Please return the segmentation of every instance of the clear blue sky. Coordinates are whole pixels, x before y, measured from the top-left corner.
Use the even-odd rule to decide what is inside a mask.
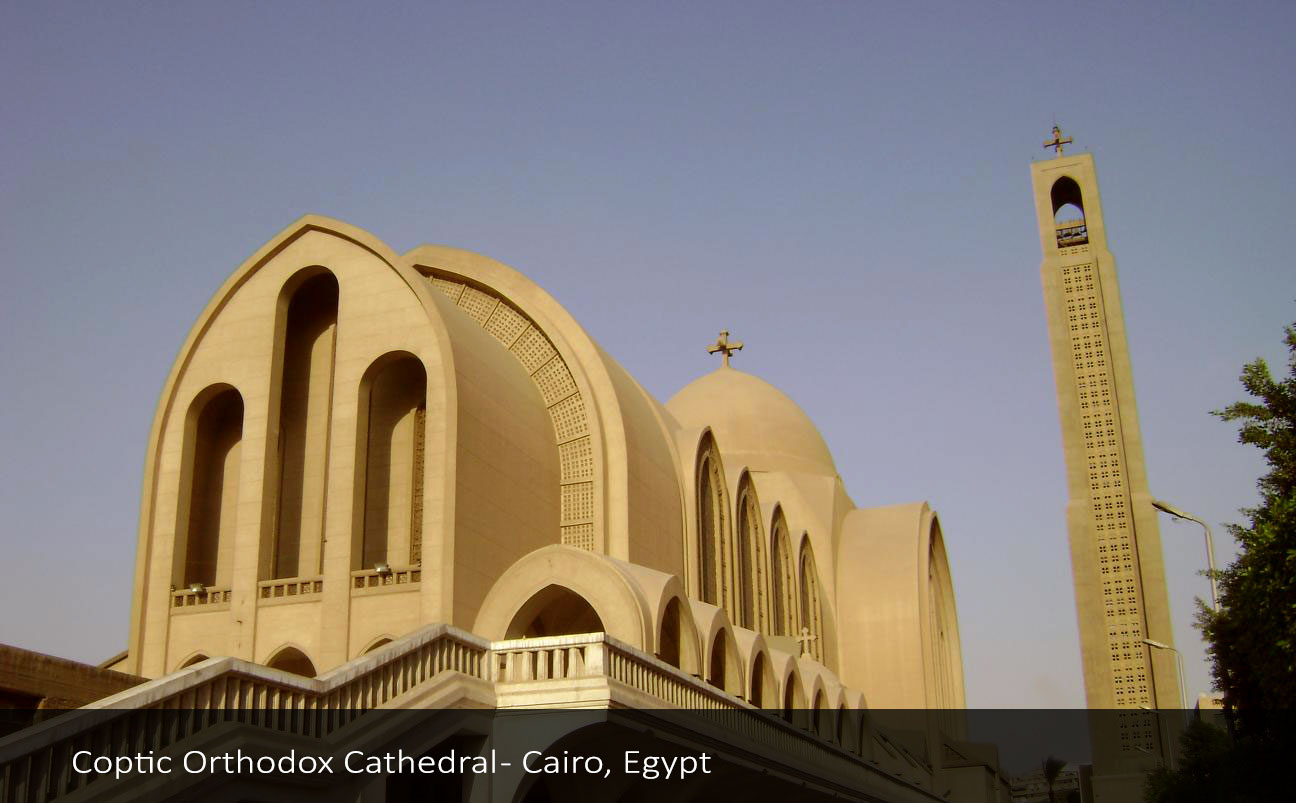
[[[217,286],[256,248],[304,212],[325,213],[372,231],[400,252],[424,242],[451,244],[502,259],[539,281],[660,400],[713,366],[702,348],[724,327],[748,344],[734,364],[787,390],[821,427],[858,505],[929,499],[941,514],[953,564],[970,703],[978,707],[1083,705],[1064,513],[1063,467],[1038,270],[1040,257],[1027,167],[1055,119],[1097,158],[1109,236],[1119,265],[1153,492],[1218,524],[1253,502],[1261,460],[1207,412],[1238,398],[1241,364],[1261,354],[1282,366],[1281,328],[1296,317],[1296,271],[1292,267],[1293,3],[409,3],[4,3],[0,10],[0,362],[0,641],[97,662],[125,646],[144,448],[160,385],[186,332]],[[1194,596],[1205,594],[1199,529],[1163,522],[1177,638],[1188,660],[1190,693],[1208,686],[1199,635],[1191,626]]]

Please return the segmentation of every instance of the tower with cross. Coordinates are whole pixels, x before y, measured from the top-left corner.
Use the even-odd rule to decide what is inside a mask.
[[[1171,650],[1149,648],[1148,641],[1171,645],[1173,637],[1158,524],[1149,489],[1136,405],[1131,364],[1114,257],[1108,247],[1093,155],[1063,153],[1063,146],[1072,142],[1056,125],[1044,147],[1054,149],[1056,157],[1030,165],[1042,251],[1041,274],[1057,394],[1068,499],[1066,508],[1087,707],[1106,710],[1090,721],[1096,791],[1105,785],[1115,799],[1129,792],[1136,799],[1143,776],[1177,740],[1170,719],[1154,712],[1180,707],[1178,670]]]

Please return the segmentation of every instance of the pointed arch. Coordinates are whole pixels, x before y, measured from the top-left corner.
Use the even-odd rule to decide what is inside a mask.
[[[230,385],[217,384],[199,393],[191,405],[185,424],[179,503],[177,507],[177,534],[173,560],[173,586],[184,588],[197,583],[208,588],[228,588],[231,580],[238,497],[244,414],[243,397]]]
[[[281,648],[272,655],[266,662],[267,667],[313,679],[317,674],[313,663],[302,650],[294,646],[289,645]]]
[[[697,513],[699,598],[704,602],[718,605],[733,619],[733,554],[728,512],[728,497],[720,454],[712,435],[708,432],[703,436],[698,449],[696,476]]]
[[[188,668],[209,659],[209,656],[201,652],[196,652],[179,663],[176,669],[178,671]]]
[[[506,634],[507,639],[530,638],[604,632],[605,628],[594,606],[577,592],[554,582],[534,594],[515,614]]]
[[[800,553],[800,619],[802,629],[807,630],[811,638],[807,651],[811,657],[822,663],[823,659],[823,616],[817,568],[813,551],[808,535],[803,535]]]
[[[787,523],[781,507],[776,507],[771,522],[771,592],[770,596],[771,618],[770,632],[776,635],[794,636],[799,634],[797,611],[797,575]]]
[[[739,626],[760,632],[769,632],[769,619],[767,569],[765,539],[761,518],[759,501],[749,473],[745,471],[739,481],[736,534],[738,579],[736,586],[740,602],[737,608]]]

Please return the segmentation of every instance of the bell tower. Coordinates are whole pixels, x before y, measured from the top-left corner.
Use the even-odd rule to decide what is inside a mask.
[[[1056,386],[1068,492],[1066,509],[1087,704],[1091,719],[1096,799],[1123,800],[1116,788],[1141,783],[1142,775],[1165,758],[1177,736],[1169,724],[1174,717],[1155,714],[1181,705],[1159,529],[1148,485],[1115,261],[1109,248],[1093,158],[1089,153],[1065,154],[1064,147],[1072,142],[1055,126],[1046,147],[1054,150],[1054,157],[1030,165],[1042,252],[1041,275]]]

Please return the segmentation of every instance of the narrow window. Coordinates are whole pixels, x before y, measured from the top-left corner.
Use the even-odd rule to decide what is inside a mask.
[[[175,583],[182,588],[198,583],[206,587],[228,588],[230,581],[238,497],[238,487],[244,407],[241,395],[231,387],[195,402],[196,415],[186,429],[185,459],[189,464],[183,472],[188,488],[183,490],[177,541]]]

